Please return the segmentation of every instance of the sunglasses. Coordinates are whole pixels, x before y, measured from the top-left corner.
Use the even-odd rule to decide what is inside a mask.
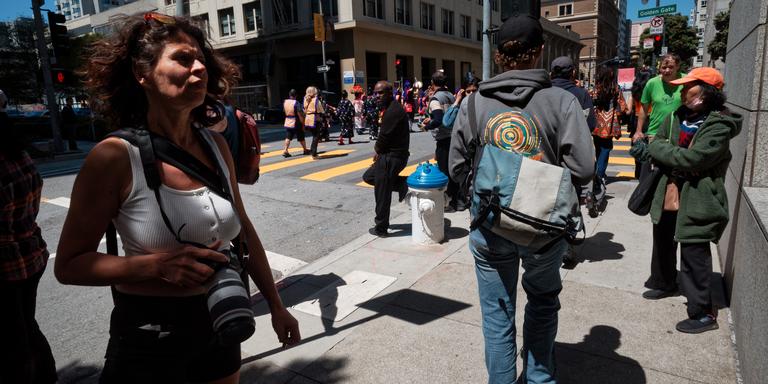
[[[143,16],[145,23],[149,24],[152,19],[162,24],[168,25],[172,25],[176,23],[176,19],[174,17],[167,15],[154,12],[146,12]]]

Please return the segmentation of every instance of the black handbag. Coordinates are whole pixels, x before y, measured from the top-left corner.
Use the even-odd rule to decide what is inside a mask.
[[[662,174],[662,170],[658,166],[654,166],[650,161],[644,161],[641,166],[641,173],[639,182],[629,199],[628,204],[629,210],[638,215],[643,216],[647,215],[650,211],[656,189]]]

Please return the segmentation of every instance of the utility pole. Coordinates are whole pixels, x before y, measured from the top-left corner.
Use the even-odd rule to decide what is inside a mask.
[[[490,79],[491,65],[491,61],[490,57],[491,53],[491,47],[490,42],[491,37],[489,31],[491,27],[491,11],[490,0],[483,0],[483,38],[482,61],[482,65],[483,71],[482,78],[484,81]]]
[[[326,52],[325,48],[326,40],[325,34],[321,42],[322,56],[322,65],[326,65]],[[325,20],[323,14],[323,9],[322,0],[318,0],[319,4],[319,12],[324,24],[323,28],[325,28]],[[328,77],[327,72],[323,72],[324,88],[325,91],[328,91]]]
[[[44,0],[32,0],[32,7],[35,26],[36,42],[44,84],[47,104],[49,112],[53,138],[54,152],[64,152],[64,144],[62,140],[60,128],[60,117],[52,80],[50,60],[45,39],[44,29],[40,7],[44,4]]]

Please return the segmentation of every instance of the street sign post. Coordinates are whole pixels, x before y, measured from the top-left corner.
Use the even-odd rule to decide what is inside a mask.
[[[326,65],[320,65],[322,66],[317,66],[317,73],[326,73],[330,70],[330,66]]]
[[[660,7],[645,9],[638,11],[638,17],[641,18],[657,16],[667,14],[672,14],[677,12],[676,3],[672,5],[664,6]]]
[[[655,16],[650,22],[650,34],[653,35],[663,34],[664,30],[664,17],[660,16]]]
[[[654,40],[651,38],[645,38],[643,41],[643,48],[646,49],[652,49],[654,45]]]
[[[667,54],[668,52],[668,47],[666,46],[662,46],[661,49],[661,56],[663,56]]]

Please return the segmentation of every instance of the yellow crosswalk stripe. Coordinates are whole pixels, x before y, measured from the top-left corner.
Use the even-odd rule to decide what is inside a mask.
[[[373,186],[368,184],[364,182],[359,182],[355,185],[357,186],[369,188],[373,188]]]
[[[630,150],[631,146],[620,145],[616,145],[612,148],[615,150],[626,151]]]
[[[303,164],[310,163],[314,161],[313,157],[308,156],[304,157],[290,160],[282,161],[260,167],[260,174],[264,174],[269,172]],[[356,150],[333,150],[320,155],[320,158],[338,156],[348,154]]]
[[[631,142],[631,138],[627,137],[622,137],[620,138],[615,141],[622,142]]]
[[[633,178],[635,177],[635,173],[632,171],[621,171],[616,174],[616,177],[623,178]]]
[[[612,157],[610,158],[609,159],[609,164],[616,165],[635,165],[635,159],[630,157],[631,158],[623,157]]]
[[[273,157],[282,156],[283,152],[283,150],[276,150],[274,151],[266,152],[261,155],[261,159],[269,158]],[[290,148],[288,152],[292,154],[296,153],[300,153],[304,150],[300,147],[296,147],[298,148]],[[319,147],[320,150],[323,147]]]
[[[367,159],[317,172],[301,177],[304,180],[321,181],[325,181],[335,177],[354,172],[367,168],[372,164],[372,158]]]

